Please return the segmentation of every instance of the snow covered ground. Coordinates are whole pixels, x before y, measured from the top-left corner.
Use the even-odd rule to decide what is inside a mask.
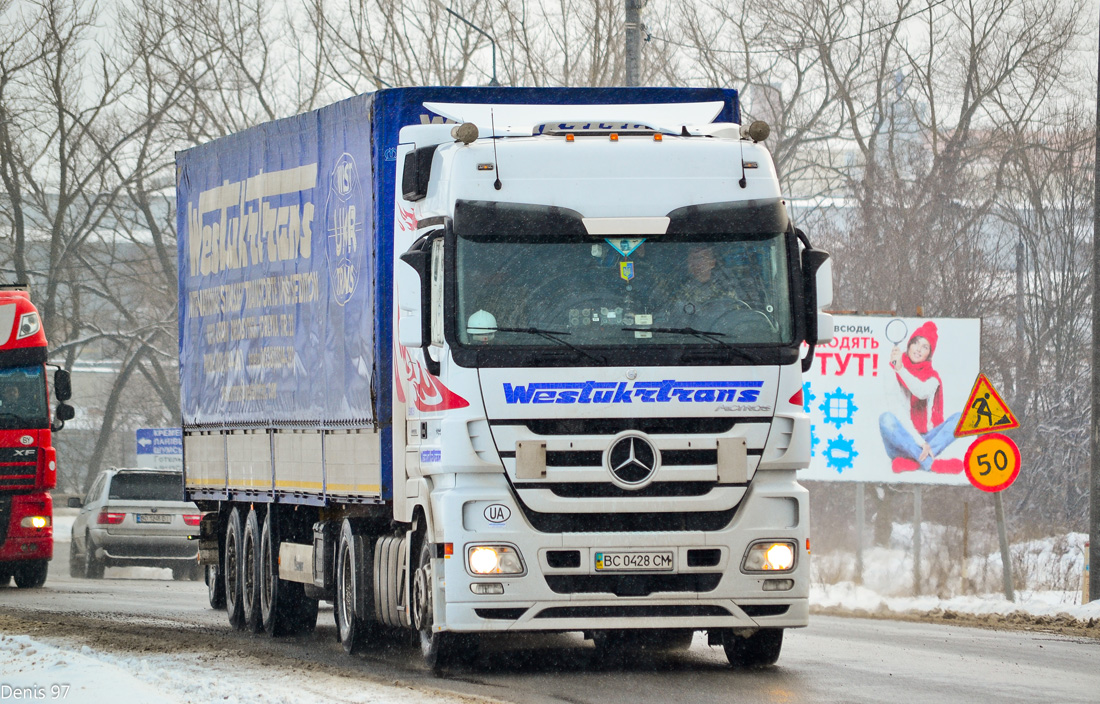
[[[141,702],[145,704],[176,704],[207,702],[230,704],[337,704],[345,702],[410,704],[439,703],[470,704],[471,698],[451,696],[432,691],[371,682],[359,676],[339,676],[311,670],[307,678],[258,666],[250,667],[239,658],[219,658],[210,654],[188,657],[184,654],[162,655],[119,655],[96,651],[86,646],[50,645],[25,636],[0,635],[0,701],[55,701],[76,704],[118,704],[122,702]]]
[[[811,605],[820,608],[838,607],[845,610],[861,610],[877,614],[951,611],[976,615],[993,614],[1009,615],[1018,612],[1035,616],[1068,616],[1087,624],[1092,618],[1100,622],[1100,599],[1082,606],[1082,574],[1084,563],[1086,534],[1076,533],[1013,544],[1010,550],[1016,585],[1015,602],[1008,601],[1003,592],[1002,562],[999,550],[962,559],[957,547],[951,548],[951,534],[941,526],[926,524],[922,527],[922,588],[920,596],[913,596],[912,526],[895,523],[889,546],[865,549],[862,585],[855,578],[855,556],[850,553],[814,555]]]

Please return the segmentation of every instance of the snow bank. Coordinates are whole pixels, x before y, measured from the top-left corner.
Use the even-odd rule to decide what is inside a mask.
[[[216,653],[180,653],[172,655],[119,655],[97,651],[85,646],[75,649],[45,643],[26,636],[0,635],[0,691],[0,701],[64,701],[76,704],[116,704],[120,701],[178,704],[218,701],[227,704],[309,704],[370,703],[419,704],[434,703],[469,704],[471,699],[409,688],[396,683],[389,687],[354,676],[347,677],[311,670],[303,677],[302,671],[264,666],[239,657],[228,658]]]

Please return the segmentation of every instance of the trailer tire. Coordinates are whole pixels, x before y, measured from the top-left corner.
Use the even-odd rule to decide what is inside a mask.
[[[338,638],[346,651],[350,654],[358,652],[376,633],[373,600],[374,590],[373,577],[373,543],[367,536],[359,535],[350,521],[345,520],[342,524],[336,551],[336,564],[334,610]]]
[[[36,588],[42,587],[46,580],[48,572],[48,560],[37,560],[30,561],[16,567],[14,574],[16,586],[23,589]]]
[[[241,564],[242,535],[243,529],[239,509],[235,507],[231,511],[227,522],[222,570],[224,586],[225,604],[229,623],[236,631],[244,628],[244,613],[242,601],[241,578],[242,573]]]
[[[759,668],[774,665],[777,661],[781,652],[783,637],[783,629],[761,629],[749,637],[738,636],[732,631],[725,631],[722,639],[723,647],[730,665],[735,668]]]
[[[205,580],[208,590],[208,600],[210,605],[213,609],[218,610],[226,608],[225,582],[219,565],[214,564],[205,566]]]
[[[250,508],[244,524],[241,558],[242,577],[241,581],[243,617],[247,628],[253,635],[263,631],[263,622],[261,609],[260,586],[261,577],[260,552],[261,532],[259,515],[255,508]]]
[[[419,635],[422,657],[433,673],[438,675],[447,667],[468,665],[476,658],[479,648],[479,641],[476,635],[436,631],[434,625],[434,577],[431,564],[432,546],[425,532],[421,531],[418,542],[420,546],[417,567],[410,577],[410,606],[412,625]]]
[[[279,528],[277,507],[273,504],[267,511],[261,532],[259,557],[260,563],[260,607],[263,629],[272,637],[297,634],[312,631],[316,624],[317,600],[306,596],[303,583],[282,580],[279,575],[279,546],[281,539]]]

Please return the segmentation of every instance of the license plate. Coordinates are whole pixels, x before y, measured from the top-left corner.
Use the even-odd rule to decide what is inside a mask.
[[[622,571],[670,571],[674,569],[673,551],[601,551],[595,553],[595,571],[599,572]]]
[[[136,514],[136,522],[140,523],[159,524],[168,524],[172,522],[172,516],[164,514]]]

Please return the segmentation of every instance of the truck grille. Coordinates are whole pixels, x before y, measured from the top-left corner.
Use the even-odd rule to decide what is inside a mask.
[[[724,511],[601,514],[597,513],[542,513],[533,511],[520,500],[519,505],[525,516],[535,530],[544,533],[557,533],[568,532],[581,533],[604,532],[668,532],[715,531],[724,529],[733,519],[737,510],[737,505]]]
[[[8,447],[0,449],[0,488],[33,488],[36,482],[39,448],[25,448]]]

